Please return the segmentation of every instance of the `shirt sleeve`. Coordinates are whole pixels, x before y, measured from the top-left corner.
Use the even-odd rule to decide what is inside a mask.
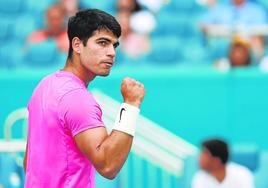
[[[73,136],[74,136],[83,131],[92,128],[101,127],[99,126],[104,126],[102,119],[102,112],[100,107],[93,97],[87,90],[83,89],[77,89],[72,91],[71,91],[63,96],[59,103],[59,116],[65,127],[69,129],[72,135]]]

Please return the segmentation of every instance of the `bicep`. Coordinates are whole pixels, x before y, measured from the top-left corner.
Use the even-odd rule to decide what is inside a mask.
[[[101,126],[100,127],[92,128],[86,130],[75,135],[75,141],[78,147],[89,159],[92,163],[96,165],[100,159],[103,156],[98,153],[100,145],[101,145],[108,136],[107,132],[105,127]]]

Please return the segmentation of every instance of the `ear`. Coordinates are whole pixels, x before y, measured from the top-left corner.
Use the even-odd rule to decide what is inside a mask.
[[[81,53],[81,45],[82,41],[77,37],[74,37],[72,40],[72,45],[73,51],[79,54]]]

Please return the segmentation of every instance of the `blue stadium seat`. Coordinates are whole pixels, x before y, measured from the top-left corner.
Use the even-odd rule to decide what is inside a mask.
[[[213,63],[208,61],[210,61],[208,53],[206,49],[199,41],[195,40],[185,40],[184,44],[188,44],[182,47],[184,61],[188,63],[189,64],[193,63],[197,63],[201,65],[205,63]]]
[[[27,38],[30,34],[32,32],[37,29],[35,19],[32,15],[27,14],[23,14],[15,20],[15,22],[12,33],[12,37],[19,41],[19,42],[24,43],[25,43]]]
[[[115,9],[116,1],[114,0],[105,1],[95,0],[80,0],[80,7],[83,8],[96,8],[107,12],[114,15],[115,13]]]
[[[0,46],[0,67],[9,68],[16,68],[21,63],[22,59],[22,47],[21,43],[20,43],[15,40],[11,40],[4,45]]]
[[[248,144],[246,145],[236,145],[233,149],[232,147],[231,160],[233,161],[247,167],[248,168],[253,172],[258,168],[259,164],[259,160],[260,152],[257,146]]]
[[[22,6],[23,0],[1,0],[0,3],[0,14],[16,14],[20,12],[22,8]]]
[[[39,27],[43,27],[44,23],[44,18],[45,12],[50,5],[57,2],[56,0],[43,0],[39,1],[33,0],[25,0],[24,3],[23,8],[25,13],[31,14],[33,17],[38,18],[39,22],[38,28]]]
[[[12,28],[11,26],[12,22],[11,24],[10,20],[4,19],[1,18],[0,21],[0,39],[3,43],[6,40],[8,40],[10,36],[10,32]]]
[[[228,57],[229,50],[230,44],[230,39],[226,39],[222,38],[223,39],[217,38],[213,39],[208,39],[207,43],[208,51],[209,54],[211,59],[215,59],[214,60],[225,57]]]
[[[54,40],[51,39],[40,43],[38,43],[30,44],[26,50],[25,54],[24,55],[24,62],[26,65],[30,65],[32,67],[47,67],[54,66],[57,62],[57,58],[59,54],[59,52],[56,44]]]
[[[254,0],[261,5],[267,10],[268,10],[268,1],[266,0]]]
[[[165,65],[170,64],[179,63],[181,58],[181,54],[180,47],[181,43],[178,37],[174,36],[167,36],[165,37],[154,37],[152,38],[152,42],[151,44],[152,48],[151,52],[148,56],[147,60],[150,62],[154,64],[161,64]]]
[[[196,25],[193,19],[188,15],[180,13],[181,14],[175,13],[162,13],[157,16],[157,26],[155,30],[152,34],[153,36],[162,35],[177,35],[183,37],[192,37],[196,35],[199,31],[197,33]]]

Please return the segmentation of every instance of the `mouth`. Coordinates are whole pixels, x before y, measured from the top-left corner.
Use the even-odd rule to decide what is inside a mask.
[[[113,62],[111,61],[106,61],[103,63],[107,66],[105,67],[111,68],[113,66]]]

